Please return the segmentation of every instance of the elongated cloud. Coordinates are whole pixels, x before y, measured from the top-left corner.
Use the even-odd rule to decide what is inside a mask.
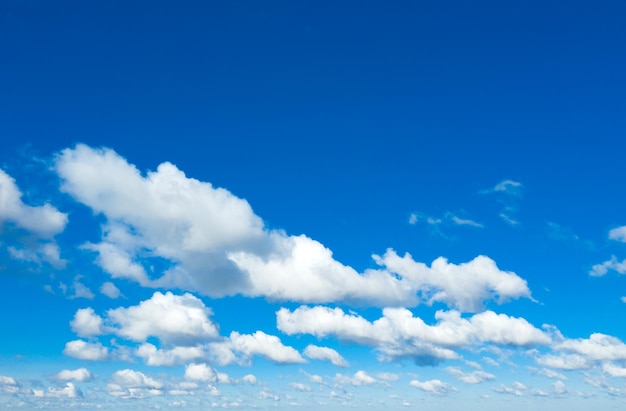
[[[188,177],[174,165],[167,162],[144,174],[112,150],[79,145],[72,149],[64,149],[56,158],[56,169],[62,181],[61,189],[106,218],[101,242],[84,244],[83,248],[97,253],[96,262],[114,278],[125,278],[146,286],[175,287],[217,297],[235,294],[281,300],[315,303],[339,302],[381,306],[412,306],[439,301],[461,310],[475,311],[480,309],[484,301],[494,299],[500,303],[513,298],[531,297],[525,281],[513,273],[500,271],[489,257],[478,257],[470,262],[456,265],[439,258],[431,267],[414,261],[407,255],[401,259],[391,249],[382,257],[374,256],[381,267],[360,273],[334,259],[331,251],[322,244],[304,235],[290,236],[281,231],[267,229],[248,203],[222,188]],[[165,259],[167,268],[162,272],[153,273],[149,268],[151,258]]]
[[[438,311],[434,317],[439,321],[434,325],[427,325],[421,318],[415,317],[408,309],[392,308],[384,308],[382,317],[372,322],[354,314],[346,314],[341,308],[315,307],[301,307],[293,311],[283,308],[277,312],[277,328],[288,335],[309,334],[319,338],[334,337],[347,341],[376,348],[382,360],[392,360],[404,358],[413,358],[419,364],[428,365],[442,360],[459,358],[453,350],[483,343],[525,347],[536,345],[547,345],[551,343],[551,337],[523,319],[487,311],[475,315],[468,319],[462,318],[458,311]]]

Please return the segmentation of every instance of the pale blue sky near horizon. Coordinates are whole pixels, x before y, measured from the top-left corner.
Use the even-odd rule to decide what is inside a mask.
[[[622,185],[626,100],[626,7],[621,1],[581,2],[289,2],[115,2],[6,0],[0,3],[0,325],[0,406],[28,409],[77,407],[206,409],[215,407],[330,409],[382,406],[437,409],[566,408],[577,410],[623,407],[626,394],[626,331],[622,321],[626,308],[626,218]]]

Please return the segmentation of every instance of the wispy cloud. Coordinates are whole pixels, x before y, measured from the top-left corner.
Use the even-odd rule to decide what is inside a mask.
[[[497,200],[503,207],[499,214],[500,218],[509,225],[516,226],[520,224],[520,222],[515,216],[519,209],[518,203],[522,196],[524,187],[522,183],[514,180],[506,179],[501,181],[494,186],[490,188],[479,191],[479,194],[492,195],[497,196]]]

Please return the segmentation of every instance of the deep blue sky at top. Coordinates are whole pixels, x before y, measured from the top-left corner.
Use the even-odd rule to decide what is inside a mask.
[[[524,257],[524,252],[496,237],[466,244],[462,250],[441,250],[448,243],[440,239],[408,249],[412,236],[406,221],[413,209],[436,214],[451,210],[468,210],[484,200],[476,193],[508,178],[523,182],[526,191],[521,214],[534,214],[536,225],[555,220],[584,236],[604,241],[608,229],[625,222],[616,218],[623,212],[623,140],[625,125],[626,3],[618,1],[588,2],[417,1],[395,2],[347,1],[317,2],[281,1],[257,2],[209,1],[162,2],[76,1],[51,2],[9,0],[0,4],[0,137],[3,149],[0,159],[9,171],[16,152],[45,156],[78,142],[112,147],[144,171],[163,161],[175,162],[187,175],[221,186],[246,199],[269,226],[284,228],[293,235],[304,232],[333,249],[339,260],[359,268],[369,265],[369,253],[382,253],[386,247],[412,252],[427,262],[441,254],[463,261],[485,252],[499,262]],[[524,244],[532,244],[531,233]]]

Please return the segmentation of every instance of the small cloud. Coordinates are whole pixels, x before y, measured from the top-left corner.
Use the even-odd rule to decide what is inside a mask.
[[[298,391],[305,392],[310,392],[311,390],[311,388],[307,385],[300,383],[290,383],[289,385],[293,388]]]
[[[626,260],[618,261],[616,257],[612,255],[611,259],[599,264],[594,265],[590,271],[588,275],[595,276],[604,276],[610,270],[616,271],[620,274],[626,274]]]
[[[326,347],[321,347],[314,345],[308,345],[304,351],[304,355],[312,359],[330,361],[333,365],[341,367],[348,367],[348,362],[336,351],[330,348]]]
[[[458,391],[454,387],[437,379],[425,381],[411,380],[409,384],[410,385],[419,389],[423,391],[428,392],[432,394],[442,396],[447,394],[450,392]]]
[[[123,295],[121,294],[119,289],[111,282],[104,282],[100,288],[100,292],[104,295],[112,299],[116,299]]]
[[[473,220],[469,219],[464,219],[452,214],[449,214],[449,218],[454,224],[459,225],[469,226],[473,227],[482,228],[484,227],[484,225]]]
[[[578,235],[576,235],[573,231],[558,224],[553,222],[548,221],[546,224],[546,230],[548,235],[551,239],[565,241],[579,241],[580,239]]]
[[[507,179],[502,181],[494,186],[492,190],[495,192],[503,192],[508,193],[514,195],[519,195],[522,188],[522,183],[515,181]]]
[[[520,222],[509,215],[504,213],[500,213],[499,216],[500,218],[508,224],[514,226],[519,225],[520,223]]]
[[[621,226],[611,229],[609,232],[609,239],[618,241],[622,242],[626,242],[626,226]]]
[[[56,379],[60,380],[65,381],[73,380],[77,382],[83,382],[92,381],[95,377],[90,371],[85,368],[80,368],[75,370],[66,370],[68,369],[63,370],[56,375]]]
[[[626,296],[622,296],[621,299],[622,302],[625,303],[626,303]]]

